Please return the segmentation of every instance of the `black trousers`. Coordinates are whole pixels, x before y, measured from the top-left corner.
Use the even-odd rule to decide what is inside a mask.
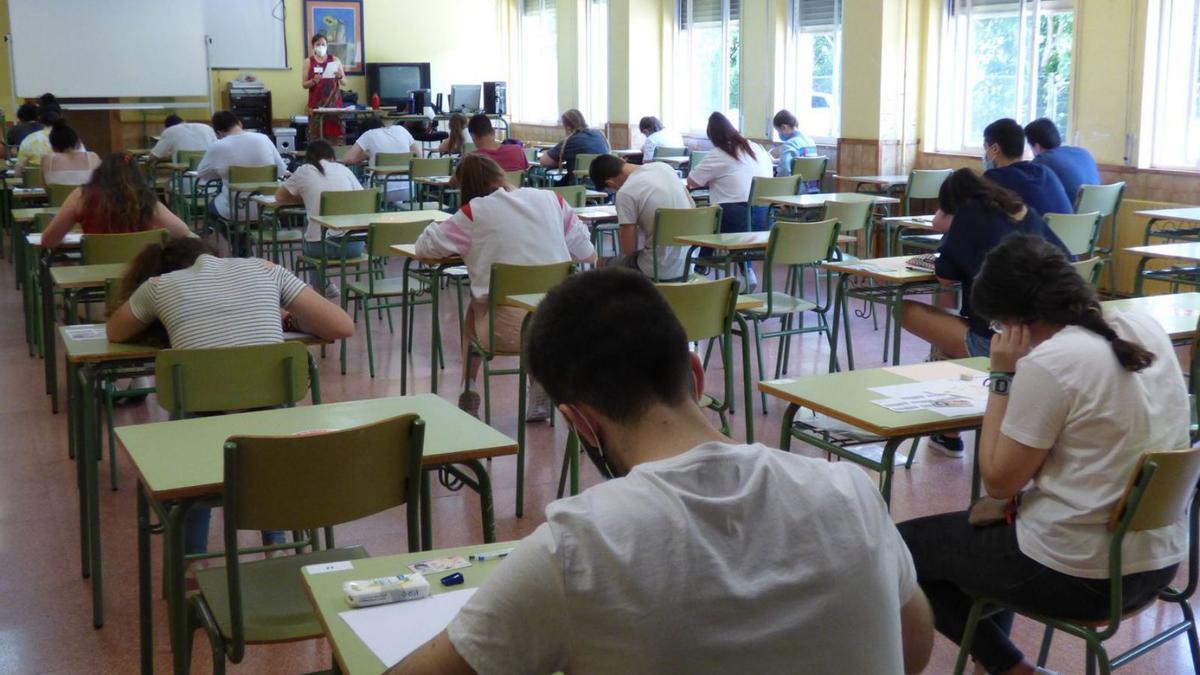
[[[1000,524],[986,527],[975,527],[969,524],[966,511],[919,518],[901,523],[897,526],[912,554],[919,583],[931,603],[937,630],[957,644],[961,641],[974,598],[982,596],[1007,601],[1034,612],[1077,619],[1102,619],[1108,616],[1109,580],[1079,578],[1053,570],[1024,555],[1018,548],[1015,525]],[[1013,617],[1012,612],[1002,612],[980,621],[971,648],[971,655],[991,673],[1003,672],[1017,665],[1025,657],[1009,640]],[[1123,578],[1123,602],[1128,607],[1142,603],[1171,582],[1175,575],[1177,564],[1164,569],[1128,575]]]

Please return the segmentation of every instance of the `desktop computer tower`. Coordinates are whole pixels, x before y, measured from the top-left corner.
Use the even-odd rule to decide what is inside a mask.
[[[506,98],[506,82],[483,82],[483,106],[485,114],[505,115],[507,107]]]

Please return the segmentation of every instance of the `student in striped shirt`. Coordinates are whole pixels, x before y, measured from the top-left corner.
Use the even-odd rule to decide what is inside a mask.
[[[353,320],[339,307],[324,298],[285,268],[257,258],[219,258],[211,247],[198,238],[183,238],[148,246],[132,262],[122,283],[121,296],[127,299],[108,319],[106,330],[109,341],[126,342],[137,338],[158,321],[165,328],[171,347],[187,349],[257,345],[283,342],[284,326],[331,341],[349,337],[353,332]],[[185,525],[184,546],[187,554],[206,551],[210,514],[207,508],[192,508]],[[283,532],[264,532],[264,544],[283,543]]]

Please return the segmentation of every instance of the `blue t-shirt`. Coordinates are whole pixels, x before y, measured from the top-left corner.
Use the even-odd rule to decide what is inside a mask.
[[[599,131],[589,128],[585,128],[572,134],[560,145],[553,147],[545,152],[555,161],[559,161],[561,152],[561,159],[564,163],[567,173],[559,183],[563,185],[570,184],[573,177],[572,173],[575,169],[575,157],[579,154],[606,154],[610,150],[606,139]]]
[[[943,236],[934,272],[940,278],[960,282],[962,289],[962,301],[960,315],[968,321],[969,330],[983,337],[992,336],[987,321],[975,316],[971,310],[970,299],[973,281],[980,270],[987,254],[1006,237],[1017,232],[1041,236],[1057,246],[1071,259],[1068,251],[1063,243],[1033,208],[1028,208],[1023,220],[1015,222],[1004,214],[986,209],[977,200],[972,200],[960,207],[954,215],[950,228]]]
[[[790,176],[792,169],[792,160],[798,157],[813,156],[817,154],[815,143],[801,131],[796,130],[793,136],[781,144],[779,155],[780,160],[777,170],[777,176]]]
[[[1096,162],[1090,153],[1084,148],[1073,146],[1060,146],[1054,149],[1045,151],[1034,158],[1032,163],[1048,167],[1059,179],[1072,203],[1076,199],[1080,185],[1100,185],[1100,178]]]
[[[1068,197],[1061,182],[1054,172],[1044,166],[1027,161],[1020,161],[1002,168],[994,168],[985,172],[984,176],[998,184],[1017,193],[1028,207],[1040,214],[1054,213],[1065,214],[1074,213],[1073,203]]]

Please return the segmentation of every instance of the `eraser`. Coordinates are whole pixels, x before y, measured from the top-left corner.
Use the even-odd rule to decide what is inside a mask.
[[[415,573],[413,574],[389,576],[365,580],[350,581],[343,583],[343,590],[349,605],[355,608],[365,607],[426,598],[430,593],[430,585],[423,575]]]

